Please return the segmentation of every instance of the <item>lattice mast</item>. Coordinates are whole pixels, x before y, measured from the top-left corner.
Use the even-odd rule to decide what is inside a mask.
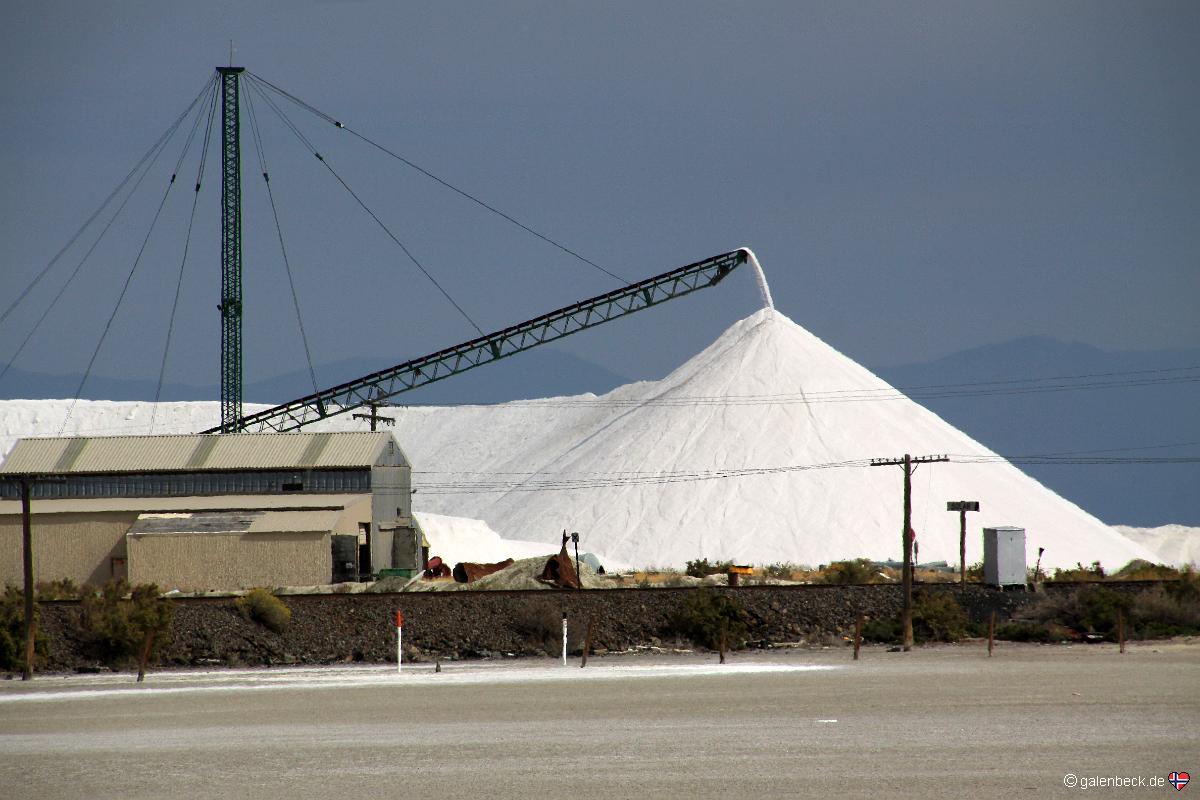
[[[244,67],[217,67],[222,83],[222,231],[221,254],[222,278],[220,311],[222,320],[221,373],[221,433],[230,433],[239,431],[243,400],[242,323],[242,261],[239,98],[240,76]]]

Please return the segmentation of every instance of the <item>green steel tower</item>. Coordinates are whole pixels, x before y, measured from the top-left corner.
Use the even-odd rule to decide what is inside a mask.
[[[222,82],[222,241],[221,247],[222,279],[220,311],[222,319],[221,381],[221,433],[231,433],[239,430],[243,399],[242,342],[242,261],[239,98],[239,76],[244,67],[216,67]]]

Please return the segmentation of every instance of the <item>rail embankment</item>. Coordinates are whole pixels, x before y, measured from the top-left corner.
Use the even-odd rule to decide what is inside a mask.
[[[160,667],[203,667],[396,661],[395,616],[398,610],[404,619],[405,658],[416,661],[533,656],[561,652],[562,616],[568,617],[569,649],[578,654],[589,628],[592,653],[615,652],[641,648],[684,649],[693,645],[679,630],[679,615],[692,609],[698,593],[731,599],[738,612],[738,642],[752,647],[845,645],[860,614],[868,620],[896,620],[903,598],[898,585],[804,585],[697,588],[638,588],[584,591],[505,591],[432,593],[286,595],[279,598],[291,612],[289,622],[275,630],[245,615],[233,597],[175,599],[170,633],[157,652]],[[1081,587],[1076,584],[1048,584],[1037,593],[999,589],[980,585],[927,584],[916,587],[920,598],[951,598],[975,631],[995,613],[1001,623],[1020,618],[1033,604],[1074,597]],[[97,653],[94,641],[81,634],[79,602],[60,601],[40,603],[40,630],[46,639],[46,653],[37,666],[42,671],[71,671],[115,666]],[[1163,592],[1161,582],[1103,583],[1105,590],[1130,600]]]

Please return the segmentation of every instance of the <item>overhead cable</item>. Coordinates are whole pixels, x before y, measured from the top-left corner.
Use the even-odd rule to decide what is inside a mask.
[[[207,113],[203,115],[206,121],[205,132],[202,142],[193,193],[193,199],[178,274],[156,386],[149,427],[149,434],[154,432],[160,398],[165,378],[165,371],[171,346],[183,281],[203,178],[216,108],[218,93],[218,84],[215,78],[212,84]]]
[[[419,165],[351,128],[329,115],[254,73],[246,73],[253,79],[263,84],[305,110],[347,132],[371,146],[445,187],[567,254],[611,277],[627,285],[632,284],[629,280],[609,270],[556,240],[540,232],[484,201],[478,197],[454,185]]]
[[[253,91],[246,93],[247,109],[251,124],[251,128],[269,201],[273,215],[282,257],[287,277],[312,387],[314,393],[319,391],[314,366],[302,316],[294,279],[283,235],[277,207],[274,198],[261,135],[252,101]]]
[[[17,308],[59,260],[74,244],[88,227],[92,224],[152,155],[156,153],[159,149],[172,134],[200,99],[216,82],[215,76],[207,81],[204,87],[192,102],[168,127],[96,209],[85,221],[48,263],[16,297],[4,312],[0,314],[0,324]]]
[[[59,435],[63,435],[104,343],[120,310],[133,278],[136,273],[154,230],[171,191],[175,184],[178,171],[172,173],[142,243],[123,284],[111,314],[105,324],[95,348],[81,379],[71,404],[60,428]],[[185,141],[183,149],[177,162],[177,169],[182,162],[194,138],[196,125]],[[194,107],[199,99],[193,102]]]
[[[411,261],[480,335],[484,335],[483,330],[441,284],[382,220],[360,197],[284,113],[269,95],[260,91],[261,96],[284,123],[310,152],[333,176],[359,205],[403,252]]]

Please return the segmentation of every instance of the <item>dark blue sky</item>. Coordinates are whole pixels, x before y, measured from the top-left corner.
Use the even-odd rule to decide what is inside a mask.
[[[757,250],[780,310],[856,360],[877,365],[924,361],[973,346],[1035,334],[1130,350],[1200,347],[1200,207],[1200,5],[1191,2],[865,3],[396,3],[87,3],[7,2],[0,46],[6,74],[0,159],[5,181],[0,217],[6,297],[27,285],[192,97],[235,42],[234,60],[624,277],[639,278],[745,244]],[[356,355],[414,357],[475,333],[261,102],[256,107],[310,345],[317,364]],[[312,142],[486,331],[615,287],[613,280],[509,226],[343,133],[287,108]],[[136,256],[183,143],[177,137],[17,363],[27,369],[66,373],[84,368]],[[758,305],[747,273],[723,286],[568,341],[569,351],[636,378],[663,375]],[[198,148],[192,147],[96,366],[98,374],[156,375],[181,256]],[[292,302],[253,146],[245,141],[246,373],[275,374],[304,366]],[[218,158],[214,150],[205,175],[167,379],[215,381],[218,355]],[[7,361],[91,241],[86,235],[0,329],[0,361]]]

